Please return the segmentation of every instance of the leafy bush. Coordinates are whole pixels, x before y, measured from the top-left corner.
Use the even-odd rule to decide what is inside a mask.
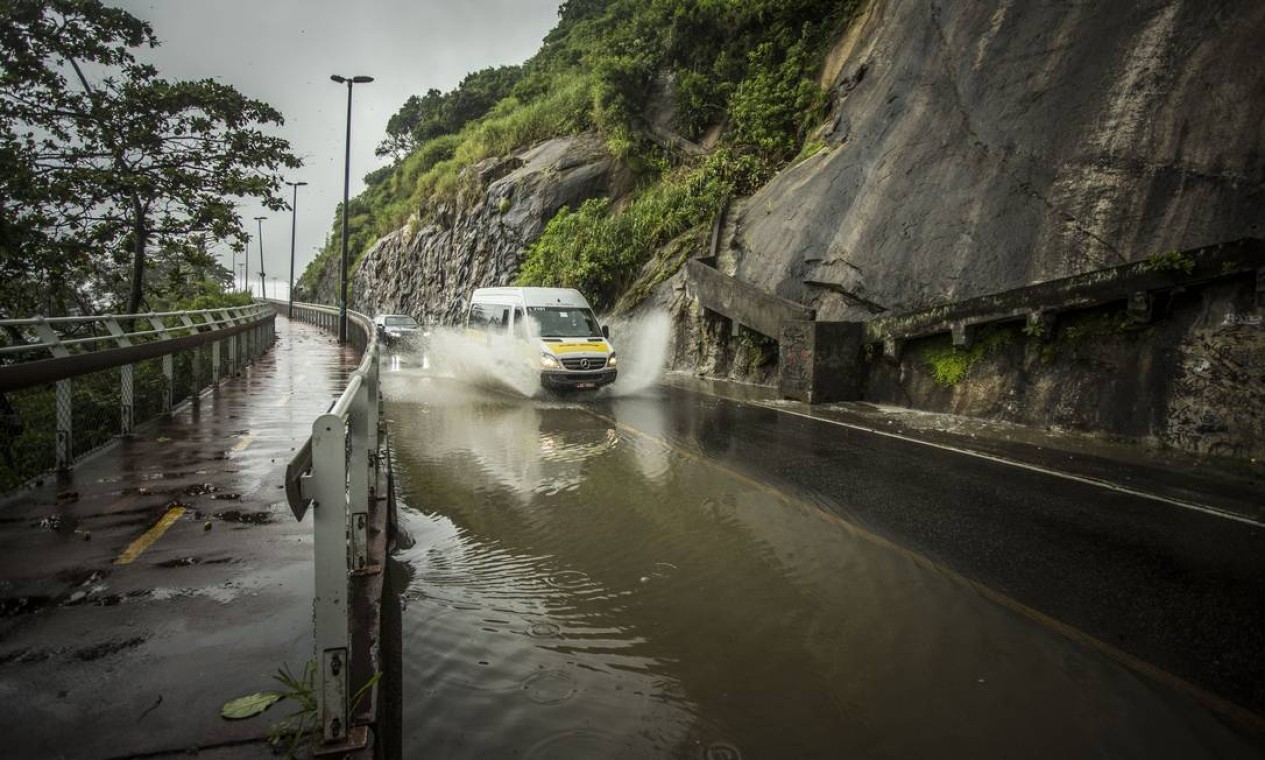
[[[590,199],[574,211],[564,208],[550,221],[541,237],[529,249],[518,280],[523,285],[574,287],[584,292],[598,310],[609,307],[621,290],[630,284],[638,269],[655,250],[697,225],[709,223],[727,197],[739,191],[749,191],[768,169],[752,156],[737,156],[722,148],[699,167],[677,169],[641,192],[622,213],[611,214],[609,199]]]

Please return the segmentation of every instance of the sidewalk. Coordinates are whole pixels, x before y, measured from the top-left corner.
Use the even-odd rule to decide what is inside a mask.
[[[227,722],[218,713],[226,700],[276,686],[269,676],[285,663],[298,674],[312,655],[312,523],[297,524],[286,505],[281,483],[285,465],[345,383],[358,358],[313,326],[277,318],[278,344],[254,365],[177,411],[172,418],[141,427],[137,435],[86,460],[65,477],[0,499],[0,695],[3,756],[85,758],[180,756],[199,748],[206,757],[270,756],[265,741],[268,725],[294,710],[282,703],[253,719]]]

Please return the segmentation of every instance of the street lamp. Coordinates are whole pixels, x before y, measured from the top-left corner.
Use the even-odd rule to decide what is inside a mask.
[[[233,280],[233,284],[231,291],[236,291],[237,263],[237,252],[236,247],[232,248],[232,263],[231,276]]]
[[[289,284],[288,300],[289,300],[287,317],[292,318],[293,312],[294,273],[295,255],[295,245],[297,218],[297,188],[303,186],[307,186],[307,182],[287,182],[286,184],[293,188],[292,219],[292,229]]]
[[[261,284],[261,288],[260,299],[266,299],[266,291],[264,257],[262,239],[262,221],[268,217],[263,216],[253,218],[258,222],[258,237],[260,252],[260,263],[261,267],[259,273]]]
[[[238,270],[237,274],[240,278],[239,282],[243,284],[242,290],[245,290],[244,285],[247,279],[247,264],[243,262],[236,265]]]
[[[373,82],[373,77],[360,75],[349,78],[331,74],[331,81],[347,85],[347,116],[345,154],[344,193],[342,209],[342,229],[341,268],[338,339],[340,344],[345,344],[347,340],[348,259],[348,215],[350,164],[352,92],[353,85]]]

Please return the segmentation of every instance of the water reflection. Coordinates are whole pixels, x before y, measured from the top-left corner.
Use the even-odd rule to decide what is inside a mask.
[[[1186,698],[1148,684],[1097,653],[1073,644],[898,552],[868,540],[840,521],[746,477],[674,448],[663,401],[653,396],[583,403],[552,403],[488,398],[401,372],[386,384],[407,526],[417,544],[398,558],[413,568],[403,610],[405,755],[468,757],[890,757],[1253,756],[1251,747]],[[724,406],[699,400],[694,445],[704,452],[723,452],[737,434]]]

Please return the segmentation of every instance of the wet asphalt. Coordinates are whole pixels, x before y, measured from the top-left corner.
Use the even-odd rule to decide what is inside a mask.
[[[1253,476],[1231,479],[1192,468],[1157,479],[1157,467],[1180,465],[1181,458],[1116,457],[1105,449],[1069,460],[1052,441],[969,441],[942,434],[911,441],[804,416],[807,410],[763,399],[731,400],[671,386],[636,393],[525,399],[473,391],[466,384],[403,365],[383,376],[406,528],[417,543],[397,556],[404,584],[404,747],[445,757],[1202,757],[1253,757],[1265,750],[1264,680],[1265,544]],[[1202,499],[1245,520],[1192,508]]]
[[[87,758],[182,755],[192,750],[211,757],[270,756],[264,741],[269,724],[284,714],[282,704],[255,718],[230,723],[219,716],[221,705],[236,697],[277,686],[269,676],[284,665],[299,671],[312,654],[312,548],[309,524],[298,524],[290,514],[280,486],[285,465],[337,392],[357,358],[312,326],[277,319],[278,344],[253,365],[158,422],[142,426],[134,437],[88,458],[64,477],[50,477],[35,488],[9,495],[0,504],[0,724],[1,756]],[[131,544],[165,517],[172,514],[170,527],[129,564],[116,563]]]
[[[82,463],[70,474],[0,501],[0,726],[7,738],[0,754],[15,757],[114,757],[178,754],[200,747],[207,756],[265,756],[264,734],[276,715],[225,723],[218,712],[227,699],[274,686],[268,676],[284,663],[298,669],[311,655],[311,526],[293,522],[279,487],[285,463],[338,391],[356,359],[313,327],[278,319],[279,345],[255,365],[164,421]],[[495,493],[480,485],[465,522],[481,527],[491,500],[529,493],[535,505],[601,483],[602,472],[584,463],[617,446],[630,446],[644,466],[708,470],[737,495],[764,493],[831,516],[871,544],[893,550],[980,595],[990,604],[1133,670],[1138,678],[1185,694],[1262,745],[1265,688],[1265,529],[1094,485],[789,414],[781,410],[665,387],[627,398],[600,397],[533,411],[533,401],[514,401],[505,428],[479,431],[482,417],[441,422],[443,407],[413,406],[392,415],[393,435],[431,459],[444,432],[494,476]],[[127,547],[174,507],[184,509],[162,536],[127,565],[114,564]],[[1096,460],[1094,476],[1145,487],[1147,466]],[[539,472],[520,458],[525,445],[557,456],[578,435],[584,446]],[[527,695],[548,707],[565,682],[547,683],[528,677]],[[606,498],[638,503],[636,480],[604,485]],[[427,473],[459,503],[469,498],[443,474]],[[621,437],[662,443],[670,458],[623,442]],[[1199,496],[1198,476],[1182,479],[1183,499]],[[452,640],[470,641],[454,613]],[[1238,491],[1209,499],[1223,505],[1245,497]],[[408,415],[432,414],[426,430]],[[681,651],[664,650],[662,661],[682,660]],[[988,453],[1005,458],[1006,445],[993,444]],[[486,542],[503,541],[488,524]],[[515,437],[522,421],[531,437]],[[543,622],[527,633],[554,630]]]
[[[945,449],[863,432],[767,408],[665,387],[651,398],[618,400],[618,414],[608,405],[593,408],[678,449],[797,497],[996,594],[1072,629],[1124,659],[1134,658],[1191,685],[1260,731],[1265,719],[1265,528]],[[1146,489],[1148,464],[1099,462],[1094,476]],[[1242,486],[1207,481],[1207,490],[1221,506],[1243,500]],[[1197,498],[1198,473],[1187,473],[1179,496]],[[993,443],[986,453],[1005,458],[1007,446]],[[1031,461],[1031,455],[1019,454],[1015,461]]]

